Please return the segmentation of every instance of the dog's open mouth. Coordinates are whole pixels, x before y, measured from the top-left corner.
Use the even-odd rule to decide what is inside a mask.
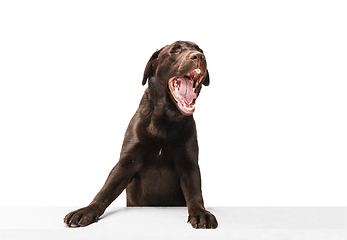
[[[187,115],[191,115],[195,109],[195,105],[197,97],[197,89],[200,83],[202,78],[202,71],[198,68],[182,77],[176,77],[172,78],[168,81],[168,85],[171,93],[176,102],[179,109],[183,114]]]

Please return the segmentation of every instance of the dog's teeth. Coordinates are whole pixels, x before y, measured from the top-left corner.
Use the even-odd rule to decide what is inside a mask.
[[[188,110],[192,110],[196,107],[194,105],[192,106],[186,106],[185,104],[184,108]]]
[[[201,72],[201,70],[199,69],[195,69],[195,72],[198,74],[202,73]]]

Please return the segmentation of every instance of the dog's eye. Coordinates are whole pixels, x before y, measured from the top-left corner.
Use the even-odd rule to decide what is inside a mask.
[[[182,50],[178,48],[174,48],[172,49],[171,49],[170,53],[180,53],[181,51]]]

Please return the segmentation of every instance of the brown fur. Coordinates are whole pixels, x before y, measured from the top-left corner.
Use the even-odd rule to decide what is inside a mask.
[[[110,173],[103,187],[88,206],[70,213],[65,217],[64,222],[71,227],[86,226],[98,220],[105,210],[121,193],[125,188],[127,195],[127,206],[187,206],[191,225],[196,228],[217,228],[217,219],[204,208],[201,186],[200,170],[198,164],[198,146],[195,122],[191,114],[183,114],[179,109],[169,89],[168,84],[169,79],[176,76],[183,76],[198,67],[202,72],[202,77],[196,91],[198,96],[203,85],[209,85],[209,75],[207,70],[206,61],[202,51],[197,45],[191,42],[178,41],[155,52],[147,63],[142,82],[143,86],[148,80],[148,85],[137,111],[130,122],[125,135],[119,161]]]

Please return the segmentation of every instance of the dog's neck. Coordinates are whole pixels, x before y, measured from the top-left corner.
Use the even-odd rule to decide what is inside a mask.
[[[189,124],[194,124],[194,120],[192,115],[188,116],[183,115],[177,108],[170,96],[168,95],[169,93],[162,95],[159,94],[149,86],[146,90],[140,104],[139,111],[141,108],[141,113],[145,118],[144,126],[147,131],[149,135],[162,140],[168,139],[175,138],[179,135],[181,131],[186,131]]]

